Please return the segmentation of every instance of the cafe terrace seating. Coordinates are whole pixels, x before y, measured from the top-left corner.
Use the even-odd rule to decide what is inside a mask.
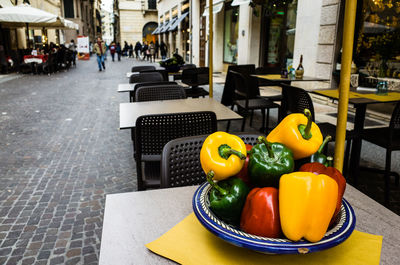
[[[204,178],[205,174],[200,163],[200,151],[204,141],[208,135],[202,135],[198,136],[194,136],[175,139],[167,143],[164,147],[162,152],[161,167],[161,188],[180,187],[184,186],[197,185],[204,183]],[[236,133],[235,135],[239,136],[246,144],[254,145],[257,144],[257,139],[260,134]]]
[[[159,82],[165,81],[162,74],[157,72],[143,72],[145,73],[134,74],[129,77],[129,83],[135,83],[150,82],[154,82],[161,81]]]
[[[384,174],[384,181],[385,185],[384,190],[384,194],[385,204],[388,205],[389,203],[390,187],[390,176],[394,176],[397,187],[399,184],[399,173],[391,171],[391,159],[392,151],[396,151],[400,150],[400,101],[396,105],[391,117],[389,127],[377,128],[364,129],[362,135],[362,139],[386,149],[385,164],[385,168],[384,170],[373,168],[364,167],[360,167],[360,169],[364,169],[371,171],[375,173],[379,173]]]
[[[186,98],[185,89],[181,86],[177,85],[173,86],[167,85],[168,86],[160,85],[157,85],[153,86],[143,86],[137,89],[135,95],[135,99],[137,102],[144,101],[154,101],[163,100],[182,99]]]
[[[199,86],[204,85],[208,85],[209,83],[209,68],[207,67],[202,67],[198,68],[194,68],[184,69],[182,72],[182,83],[183,83],[187,85],[191,87],[187,89],[186,88],[186,93],[187,97],[197,98],[200,97],[204,97],[208,95],[209,93],[203,88]]]
[[[156,70],[156,67],[152,65],[146,65],[144,66],[134,66],[131,68],[131,72],[135,72],[150,71]]]
[[[165,144],[174,139],[182,137],[209,134],[217,131],[217,120],[215,112],[206,111],[202,112],[179,113],[171,114],[147,115],[139,117],[136,122],[135,139],[137,177],[138,191],[150,188],[160,188],[160,164],[162,151]]]
[[[243,74],[233,71],[231,71],[232,77],[233,75],[235,89],[234,90],[234,98],[232,106],[232,111],[236,105],[240,114],[244,115],[242,124],[241,131],[244,131],[246,120],[246,116],[251,113],[255,110],[261,110],[262,118],[262,124],[261,131],[269,131],[269,112],[271,108],[277,108],[280,106],[265,98],[260,97],[259,94],[258,82],[256,78],[254,78],[249,75]],[[265,110],[267,110],[267,121],[265,125]],[[253,115],[251,115],[250,125],[252,125]],[[228,124],[227,132],[229,129],[229,122]]]

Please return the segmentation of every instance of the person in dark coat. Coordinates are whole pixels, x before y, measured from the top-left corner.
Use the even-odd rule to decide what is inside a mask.
[[[161,58],[164,60],[166,58],[167,52],[167,47],[166,45],[162,40],[160,46]]]
[[[140,53],[142,49],[142,46],[140,42],[138,41],[135,46],[135,51],[136,59],[140,59]]]
[[[122,51],[120,43],[117,43],[116,50],[118,58],[118,61],[121,61],[121,57]]]
[[[159,55],[159,51],[160,47],[158,40],[156,40],[155,45],[155,55],[158,60]]]

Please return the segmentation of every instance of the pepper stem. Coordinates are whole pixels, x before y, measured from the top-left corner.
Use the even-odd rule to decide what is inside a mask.
[[[213,181],[214,173],[212,170],[210,171],[209,171],[206,177],[209,184],[214,188],[220,193],[224,196],[228,194],[228,191],[227,191],[219,186],[218,184]]]
[[[271,147],[271,143],[267,141],[267,139],[263,136],[259,136],[257,139],[258,142],[260,143],[264,143],[265,147],[266,146],[268,153],[269,157],[271,158],[275,158],[273,151]]]
[[[308,119],[306,127],[304,131],[304,135],[307,140],[311,138],[311,132],[310,134],[312,123],[312,117],[311,113],[309,109],[305,109],[304,112],[304,114],[307,118]]]
[[[323,142],[317,151],[317,153],[321,153],[325,146],[332,138],[330,135],[327,135],[324,140]]]
[[[332,167],[333,165],[333,157],[332,156],[328,156],[327,159],[327,167]]]
[[[221,157],[225,159],[228,159],[230,155],[234,155],[238,156],[241,160],[245,160],[246,158],[246,156],[239,151],[233,149],[229,146],[225,144],[219,146],[219,150],[218,150]]]

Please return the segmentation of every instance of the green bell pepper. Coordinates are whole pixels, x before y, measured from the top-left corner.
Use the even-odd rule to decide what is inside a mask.
[[[332,138],[329,134],[328,136],[326,136],[323,142],[320,146],[316,153],[310,156],[310,162],[317,162],[322,164],[327,167],[328,167],[328,165],[327,156],[324,154],[322,152],[325,146]]]
[[[248,186],[241,179],[237,177],[232,177],[224,180],[218,181],[218,183],[213,181],[214,172],[210,171],[207,175],[207,180],[212,187],[212,188],[209,194],[210,208],[216,216],[225,222],[234,225],[239,225],[241,216],[242,209],[246,200],[248,194],[250,190]]]
[[[271,143],[267,141],[265,137],[261,136],[256,140],[260,143],[253,147],[250,153],[250,158],[248,167],[248,171],[250,176],[250,182],[257,187],[279,187],[279,180],[282,175],[293,172],[294,168],[294,160],[292,151],[284,145],[279,143]]]

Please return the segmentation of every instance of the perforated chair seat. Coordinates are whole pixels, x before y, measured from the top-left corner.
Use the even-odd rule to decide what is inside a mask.
[[[146,101],[173,100],[174,99],[185,99],[186,97],[185,90],[182,86],[174,85],[162,85],[160,86],[147,86],[141,87],[137,89],[135,95],[135,99],[137,102]]]
[[[163,76],[161,73],[157,72],[144,72],[142,73],[130,75],[129,83],[133,83],[150,82],[161,82],[165,81]]]
[[[161,169],[161,188],[198,185],[206,181],[205,174],[200,163],[200,151],[204,141],[208,135],[199,135],[201,136],[196,136],[180,138],[170,141],[164,146],[162,154]],[[258,134],[239,133],[238,135],[246,144],[255,145],[257,141]]]
[[[136,125],[135,142],[136,158],[137,172],[138,190],[143,190],[149,187],[147,185],[148,176],[145,175],[148,162],[150,162],[150,166],[148,170],[153,169],[151,165],[156,162],[160,163],[161,159],[161,155],[164,145],[170,141],[177,138],[191,136],[207,134],[217,131],[217,122],[215,112],[204,111],[206,112],[175,113],[173,114],[151,115],[140,116],[137,120]],[[158,171],[158,188],[160,184],[160,171]],[[157,179],[151,171],[151,179]]]
[[[156,67],[151,65],[147,65],[145,66],[135,66],[131,68],[131,72],[135,72],[148,71],[156,70]]]

